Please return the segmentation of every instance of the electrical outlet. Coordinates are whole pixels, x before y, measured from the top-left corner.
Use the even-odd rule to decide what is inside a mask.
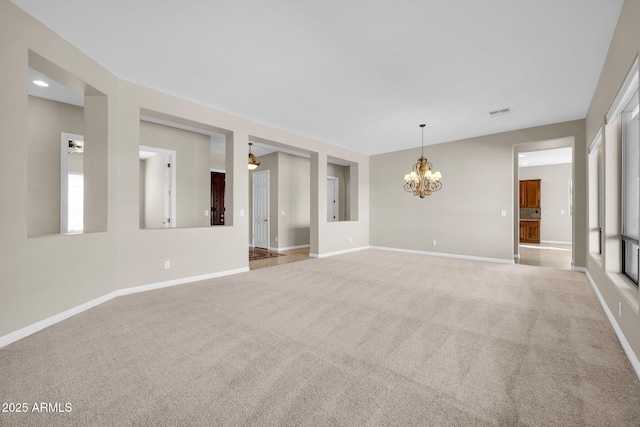
[[[502,217],[506,217],[507,213],[506,210],[501,210],[500,214],[501,216]]]
[[[620,301],[619,303],[619,316],[621,319],[622,315],[622,305]]]
[[[204,211],[204,216],[209,216],[209,211],[207,210]]]
[[[349,243],[352,243],[352,237],[349,237]]]
[[[285,216],[285,212],[284,209],[282,212],[282,216]]]
[[[240,216],[243,217],[245,216],[245,211],[246,210],[242,209],[240,211]]]
[[[562,209],[560,213],[562,214],[560,215],[563,215],[565,214],[565,211],[563,210]]]
[[[432,243],[433,246],[436,246],[437,245],[437,241],[435,240],[433,240]]]
[[[164,268],[166,269],[170,269],[171,267],[171,262],[169,260],[165,260],[167,261],[164,261]]]

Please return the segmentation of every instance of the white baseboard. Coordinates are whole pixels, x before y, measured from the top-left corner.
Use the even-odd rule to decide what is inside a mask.
[[[311,246],[308,244],[304,244],[306,245],[290,246],[291,247],[274,248],[270,247],[269,250],[272,251],[280,252],[285,251],[299,249],[305,248],[309,248]]]
[[[323,258],[338,255],[365,250],[370,248],[370,246],[363,246],[361,247],[331,252],[320,254],[314,254],[310,253],[309,256],[312,257],[319,258]]]
[[[226,276],[250,271],[248,267],[244,267],[238,269],[230,270],[208,274],[177,279],[129,288],[122,289],[114,292],[119,296],[127,295],[142,292],[173,286],[189,283]]]
[[[572,243],[570,240],[569,242],[563,241],[557,241],[545,240],[541,240],[541,243],[556,244],[563,244],[572,245]]]
[[[639,380],[640,380],[640,361],[630,345],[613,314],[610,310],[598,288],[590,274],[585,268],[584,270],[591,286],[596,294],[601,305],[621,344],[623,349],[629,360]]]
[[[117,290],[110,293],[37,322],[21,329],[0,337],[0,348],[4,347],[10,344],[46,328],[99,305],[108,301],[116,297],[157,289],[200,281],[249,271],[248,267],[230,270],[198,276],[194,276],[146,285]]]
[[[520,257],[520,255],[519,254],[515,254],[513,255],[514,259],[519,259]]]
[[[442,257],[462,259],[478,261],[494,262],[497,263],[514,264],[513,259],[505,259],[491,258],[472,256],[455,254],[436,252],[423,251],[397,248],[385,247],[371,246],[370,249],[381,250],[408,253],[426,255]]]

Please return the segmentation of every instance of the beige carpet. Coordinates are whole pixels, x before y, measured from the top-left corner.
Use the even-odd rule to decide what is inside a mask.
[[[371,250],[323,259],[300,262],[208,281],[117,298],[0,350],[0,402],[51,402],[72,403],[72,413],[0,414],[1,426],[109,425],[256,426],[480,425],[635,426],[640,425],[640,385],[583,273],[532,267],[475,262]]]

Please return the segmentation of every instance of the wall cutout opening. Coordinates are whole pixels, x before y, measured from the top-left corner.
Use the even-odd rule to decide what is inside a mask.
[[[232,215],[227,216],[225,212],[232,212],[232,176],[226,172],[231,171],[233,135],[230,131],[148,110],[142,109],[140,115],[139,176],[139,225],[141,229],[180,228],[232,225]]]
[[[327,222],[350,221],[358,221],[358,164],[346,160],[333,157],[327,157]]]
[[[74,234],[107,231],[107,172],[108,168],[107,149],[107,97],[78,78],[30,50],[28,72],[28,181],[27,186],[29,210],[27,224],[28,237],[58,234]]]

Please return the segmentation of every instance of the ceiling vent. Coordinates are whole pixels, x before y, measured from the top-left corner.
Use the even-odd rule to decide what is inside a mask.
[[[500,116],[503,115],[508,114],[512,112],[511,108],[503,108],[505,109],[501,109],[489,112],[489,115],[492,117]]]

